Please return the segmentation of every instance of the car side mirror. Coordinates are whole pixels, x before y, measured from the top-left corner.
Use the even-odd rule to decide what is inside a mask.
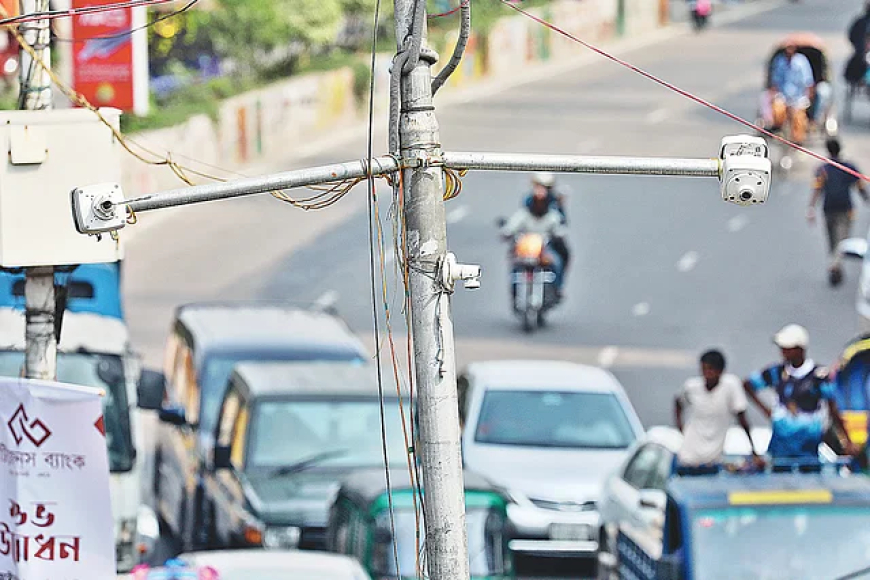
[[[640,491],[639,502],[640,508],[660,511],[664,511],[666,507],[667,499],[665,492],[661,490],[653,489],[645,489]]]
[[[159,410],[162,406],[166,390],[166,382],[163,374],[156,371],[146,369],[141,372],[137,387],[137,404],[140,409],[149,410]]]
[[[231,448],[228,446],[215,446],[213,453],[213,464],[215,470],[228,469],[232,467],[231,460]]]
[[[182,426],[187,424],[184,409],[180,407],[176,407],[162,407],[159,411],[159,420],[162,422],[178,426]]]
[[[847,238],[839,243],[838,248],[838,253],[842,256],[848,258],[860,260],[864,259],[868,250],[868,240],[861,238]]]

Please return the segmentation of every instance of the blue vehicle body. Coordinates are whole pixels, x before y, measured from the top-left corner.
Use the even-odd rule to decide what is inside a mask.
[[[665,491],[667,499],[660,535],[651,541],[648,534],[631,537],[632,532],[620,530],[617,539],[619,577],[646,580],[718,580],[722,578],[838,578],[870,566],[867,551],[870,545],[870,515],[870,479],[862,475],[843,476],[833,471],[829,473],[794,473],[722,474],[671,477]]]
[[[78,266],[71,272],[55,272],[55,284],[68,286],[68,294],[66,311],[72,312],[98,314],[122,320],[124,319],[121,295],[121,264],[115,263],[84,264]],[[23,311],[25,307],[24,286],[24,273],[17,271],[0,271],[0,308],[11,308]]]

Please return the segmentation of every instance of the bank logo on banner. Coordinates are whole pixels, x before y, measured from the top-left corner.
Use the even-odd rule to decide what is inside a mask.
[[[23,404],[21,404],[10,419],[7,424],[17,445],[20,445],[26,437],[38,448],[50,437],[51,432],[40,419],[37,418],[30,421]]]
[[[0,419],[5,428],[0,427],[0,580],[98,580],[114,578],[115,574],[114,526],[111,511],[108,458],[103,423],[102,392],[97,389],[13,378],[0,378]]]

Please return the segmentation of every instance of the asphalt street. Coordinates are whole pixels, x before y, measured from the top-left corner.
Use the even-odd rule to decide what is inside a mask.
[[[541,333],[524,336],[508,307],[506,248],[499,242],[495,221],[515,211],[529,184],[527,174],[471,173],[465,178],[462,194],[447,205],[450,247],[462,262],[481,264],[484,274],[480,291],[458,290],[453,300],[458,363],[491,358],[560,358],[608,366],[623,384],[646,426],[670,422],[671,396],[695,367],[696,356],[711,345],[725,349],[731,371],[742,375],[777,358],[770,336],[785,323],[800,322],[811,331],[811,356],[829,363],[859,328],[854,303],[858,265],[850,265],[843,287],[828,288],[822,226],[810,227],[804,218],[814,160],[801,157],[788,177],[777,176],[767,205],[744,209],[721,202],[717,181],[693,178],[562,176],[558,182],[567,189],[573,258],[566,287],[567,299]],[[363,337],[372,333],[364,188],[359,187],[335,209],[307,214],[266,197],[215,203],[174,212],[169,218],[148,222],[127,248],[126,297],[135,342],[153,365],[158,363],[174,305],[194,300],[235,298],[307,301],[335,297],[339,311]],[[740,125],[609,62],[605,61],[438,110],[445,150],[617,155],[715,157],[722,136],[746,132]],[[788,32],[813,30],[829,43],[834,81],[842,91],[841,71],[849,50],[844,30],[861,5],[857,0],[804,0],[697,34],[685,34],[626,54],[634,64],[752,120],[771,47]],[[861,103],[854,124],[843,127],[844,156],[870,168],[870,103]],[[354,140],[293,163],[292,167],[364,157],[364,142]],[[396,325],[401,327],[397,288],[391,278],[388,282]],[[389,189],[380,185],[381,215],[387,220]],[[860,211],[854,233],[864,235],[867,225],[866,212]],[[376,133],[376,152],[384,149],[383,130]],[[387,269],[394,267],[395,256],[386,250]],[[576,577],[570,566],[557,572]]]

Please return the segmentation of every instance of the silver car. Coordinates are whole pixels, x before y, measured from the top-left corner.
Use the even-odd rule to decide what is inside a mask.
[[[599,522],[596,504],[603,480],[624,458],[626,451],[643,433],[643,428],[620,383],[608,372],[594,367],[558,361],[495,361],[474,363],[467,367],[458,380],[463,431],[462,445],[464,464],[504,489],[511,499],[508,515],[512,530],[510,547],[513,552],[539,556],[592,556],[596,553]]]
[[[841,241],[838,247],[838,251],[842,257],[861,261],[862,265],[859,277],[856,301],[856,309],[859,315],[859,320],[861,331],[866,332],[870,331],[870,252],[868,252],[868,244],[870,244],[870,233],[867,238],[854,237]]]

